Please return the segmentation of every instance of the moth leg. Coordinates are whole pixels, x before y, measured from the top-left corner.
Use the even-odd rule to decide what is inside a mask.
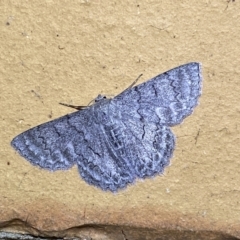
[[[77,106],[63,103],[58,103],[61,105],[72,108],[79,110],[81,110],[87,107],[88,106]]]

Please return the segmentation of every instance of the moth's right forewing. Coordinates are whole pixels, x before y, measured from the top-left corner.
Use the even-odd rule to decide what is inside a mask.
[[[198,102],[198,99],[201,94],[201,84],[202,80],[201,71],[201,67],[199,63],[193,62],[178,67],[161,74],[146,82],[123,92],[123,93],[115,97],[113,100],[119,107],[122,114],[130,117],[144,120],[148,122],[154,122],[169,126],[173,126],[182,122],[184,118],[191,114]]]

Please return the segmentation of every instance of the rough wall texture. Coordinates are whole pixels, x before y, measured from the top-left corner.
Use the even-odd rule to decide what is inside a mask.
[[[240,47],[240,1],[228,0],[192,1],[188,0],[174,1],[126,1],[120,2],[81,0],[65,1],[23,1],[1,0],[0,5],[0,85],[1,89],[0,104],[1,119],[0,182],[0,230],[29,232],[36,235],[79,236],[87,236],[96,239],[111,239],[111,230],[119,234],[119,239],[139,239],[132,229],[141,229],[142,236],[149,236],[153,232],[163,236],[163,230],[189,233],[202,232],[204,237],[208,232],[212,239],[223,239],[228,235],[240,238],[240,160],[240,128],[239,124],[240,110],[240,69],[239,65]],[[177,136],[177,145],[171,165],[162,176],[139,182],[116,194],[102,191],[86,184],[79,176],[76,167],[70,170],[51,173],[34,167],[17,154],[10,146],[11,139],[24,130],[73,111],[57,103],[61,102],[78,105],[86,105],[100,93],[115,95],[130,85],[140,73],[144,74],[142,81],[176,66],[191,61],[200,61],[203,67],[203,93],[200,99],[200,104],[191,116],[186,119],[182,125],[174,127],[173,131]],[[109,227],[105,226],[119,226],[119,230]]]

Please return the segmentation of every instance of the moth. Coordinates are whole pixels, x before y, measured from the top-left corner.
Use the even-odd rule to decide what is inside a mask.
[[[200,63],[191,62],[163,73],[139,85],[129,88],[113,98],[107,98],[101,95],[96,98],[94,104],[80,110],[35,127],[24,132],[14,138],[11,143],[18,153],[32,164],[51,171],[66,170],[77,164],[79,173],[86,182],[101,189],[115,192],[134,182],[138,178],[147,178],[164,173],[165,167],[169,165],[175,146],[175,138],[170,127],[181,123],[187,116],[191,114],[198,103],[198,99],[201,94],[201,84],[202,80]]]

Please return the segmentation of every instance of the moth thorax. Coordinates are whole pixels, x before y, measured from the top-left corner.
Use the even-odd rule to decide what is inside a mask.
[[[100,101],[95,103],[93,111],[94,117],[95,115],[95,121],[98,123],[102,123],[100,124],[107,125],[105,124],[109,123],[109,100],[107,99],[101,99]]]

